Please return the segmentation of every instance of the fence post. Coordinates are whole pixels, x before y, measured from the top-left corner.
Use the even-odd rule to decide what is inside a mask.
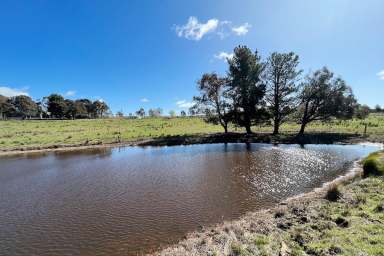
[[[365,125],[364,130],[364,136],[366,136],[367,130],[367,123],[363,124]]]

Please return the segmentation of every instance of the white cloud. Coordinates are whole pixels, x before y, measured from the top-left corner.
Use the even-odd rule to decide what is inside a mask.
[[[140,99],[140,101],[144,103],[150,102],[149,101],[149,99],[145,98]]]
[[[29,96],[29,95],[25,88],[23,89],[19,89],[7,87],[0,87],[0,95],[2,95],[8,97],[12,97],[20,95],[25,95]]]
[[[230,21],[221,21],[218,29],[217,30],[216,34],[221,38],[219,39],[223,39],[231,35],[232,33],[232,22]]]
[[[234,55],[233,53],[221,52],[213,56],[217,59],[227,61],[227,59],[232,59]]]
[[[221,21],[214,18],[210,19],[205,23],[200,23],[196,17],[190,16],[186,24],[182,25],[176,25],[175,28],[176,33],[179,37],[183,37],[189,40],[193,40],[198,41],[202,39],[205,35],[209,33],[213,33],[223,39],[228,36],[232,34],[239,36],[247,34],[251,26],[249,23],[245,23],[239,26],[233,26],[232,22],[227,20]]]
[[[65,92],[64,96],[74,96],[76,93],[76,91],[72,90],[68,90],[70,91]]]
[[[378,76],[380,80],[384,80],[384,70],[383,70],[379,72],[378,71],[377,76]]]
[[[249,30],[251,27],[252,26],[248,23],[244,23],[243,25],[236,27],[232,27],[232,31],[237,35],[239,36],[246,35],[249,31]]]
[[[194,104],[193,102],[189,102],[185,100],[180,100],[176,102],[176,105],[180,108],[189,108],[193,106]]]
[[[199,41],[205,34],[212,32],[218,27],[219,21],[216,19],[211,19],[209,20],[205,23],[200,23],[196,17],[191,16],[188,20],[187,24],[180,26],[176,26],[176,32],[179,37],[185,37],[186,39]]]

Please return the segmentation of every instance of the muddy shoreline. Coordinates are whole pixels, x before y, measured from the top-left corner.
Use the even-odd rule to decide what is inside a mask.
[[[322,219],[322,214],[319,209],[322,205],[332,203],[324,198],[331,187],[343,187],[354,186],[362,181],[363,168],[362,167],[362,159],[354,162],[347,173],[329,182],[325,183],[320,187],[313,189],[312,191],[291,197],[269,208],[247,213],[238,219],[223,222],[210,227],[203,227],[199,230],[188,234],[176,243],[166,246],[161,247],[146,255],[172,255],[176,256],[189,254],[198,255],[206,255],[213,251],[213,255],[237,255],[233,248],[233,243],[238,240],[235,236],[241,236],[245,233],[262,234],[260,235],[274,234],[272,237],[278,236],[279,231],[286,231],[290,229],[290,223],[296,221],[302,224],[309,223],[308,219],[313,217],[310,215],[319,215]],[[271,252],[267,255],[290,255],[291,251],[284,240],[278,237],[278,250]],[[222,241],[217,244],[216,237],[227,237],[225,242]]]
[[[64,144],[41,146],[31,146],[9,149],[4,149],[0,148],[0,156],[6,156],[30,153],[39,153],[88,149],[133,146],[169,146],[184,145],[203,144],[226,143],[259,143],[282,144],[354,144],[366,142],[379,143],[383,143],[384,141],[378,140],[371,140],[367,137],[355,134],[333,133],[309,133],[302,136],[298,136],[295,134],[287,134],[275,135],[264,133],[251,134],[237,133],[230,133],[226,134],[222,133],[216,133],[212,134],[203,134],[179,136],[169,136],[128,141],[119,141],[107,143],[98,142],[92,143],[70,144]]]

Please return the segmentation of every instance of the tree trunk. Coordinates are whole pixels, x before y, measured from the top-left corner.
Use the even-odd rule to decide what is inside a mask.
[[[228,133],[228,129],[227,125],[225,125],[223,126],[224,130],[224,133]]]
[[[244,121],[244,125],[246,129],[246,133],[249,134],[253,133],[252,132],[251,129],[251,121],[249,116],[246,112],[245,114]]]
[[[300,135],[300,136],[304,134],[305,128],[309,121],[308,115],[308,111],[309,101],[306,101],[304,107],[305,105],[304,109],[304,113],[301,121],[301,127],[299,132],[298,135]]]
[[[245,126],[247,135],[248,134],[251,134],[252,133],[250,124],[246,124]]]
[[[279,116],[279,108],[280,110],[279,103],[279,83],[278,81],[280,80],[278,74],[277,81],[275,81],[274,90],[274,114],[274,129],[273,134],[275,135],[279,133],[279,127],[280,123]]]
[[[307,124],[307,122],[303,121],[301,125],[300,132],[299,130],[299,135],[303,135],[305,130],[305,128]]]
[[[275,135],[279,134],[279,122],[276,120],[274,120],[274,126],[273,135]]]

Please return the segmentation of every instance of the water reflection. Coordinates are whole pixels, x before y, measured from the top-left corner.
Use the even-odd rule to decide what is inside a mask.
[[[283,199],[312,189],[344,173],[348,165],[353,161],[377,149],[373,146],[309,145],[302,147],[297,145],[241,144],[212,144],[204,145],[141,148],[137,147],[103,148],[88,150],[46,153],[41,155],[25,155],[0,159],[0,254],[11,255],[96,255],[135,255],[155,248],[160,245],[174,241],[201,225],[213,224],[225,219],[236,218],[248,211],[270,206]]]
[[[112,154],[112,148],[102,147],[98,148],[92,148],[84,150],[75,150],[63,151],[59,151],[53,152],[53,154],[56,158],[61,159],[71,158],[76,157],[87,157],[85,156],[101,158],[110,157]]]

